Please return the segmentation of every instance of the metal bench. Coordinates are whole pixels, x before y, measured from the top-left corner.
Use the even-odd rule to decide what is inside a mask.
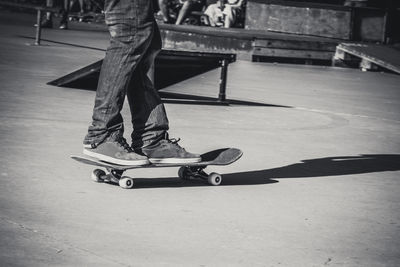
[[[41,33],[42,29],[41,25],[41,21],[43,13],[44,12],[59,13],[60,9],[58,8],[54,8],[42,6],[32,5],[34,4],[21,3],[17,3],[6,1],[0,1],[0,6],[16,8],[21,8],[35,10],[37,11],[37,18],[36,23],[37,27],[36,28],[35,41],[34,45],[40,45],[41,39]]]
[[[204,63],[207,64],[213,68],[220,68],[219,90],[217,98],[204,97],[166,92],[159,91],[161,96],[166,99],[173,99],[177,101],[182,100],[191,100],[207,104],[220,104],[227,105],[232,101],[227,99],[226,93],[228,66],[231,63],[236,61],[236,54],[211,53],[190,51],[168,50],[163,49],[157,57],[156,61],[156,65],[159,60],[163,60],[170,61],[169,64],[174,61],[177,62],[180,60],[195,60],[197,65]],[[95,80],[97,85],[98,74],[99,75],[103,60],[100,60],[66,75],[49,82],[48,84],[56,86],[74,87],[73,85],[82,83],[83,80],[88,79],[92,81]]]

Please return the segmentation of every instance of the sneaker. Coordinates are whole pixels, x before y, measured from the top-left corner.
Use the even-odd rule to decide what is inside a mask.
[[[68,14],[64,9],[62,12],[61,10],[60,17],[60,22],[59,29],[65,30],[68,29]]]
[[[147,157],[135,153],[126,142],[125,138],[120,138],[116,141],[106,141],[98,145],[90,144],[84,144],[83,154],[96,158],[102,161],[120,165],[139,166],[146,165],[150,163]]]
[[[48,18],[44,19],[43,19],[40,25],[41,25],[41,28],[53,28],[53,24],[51,19],[46,19]],[[34,25],[36,27],[38,26],[36,22]]]
[[[64,22],[60,24],[59,29],[63,30],[67,30],[68,28],[68,23],[66,22]]]
[[[194,154],[188,152],[178,144],[179,140],[173,139],[168,139],[168,135],[165,140],[163,139],[152,145],[142,148],[141,152],[148,157],[151,163],[177,164],[194,163],[202,161],[200,155]]]

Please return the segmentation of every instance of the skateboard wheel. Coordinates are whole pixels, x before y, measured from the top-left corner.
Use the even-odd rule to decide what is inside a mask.
[[[125,189],[130,189],[134,186],[133,179],[129,177],[123,176],[125,177],[122,177],[119,181],[119,186]]]
[[[189,171],[188,171],[187,167],[180,167],[178,171],[178,174],[179,178],[180,178],[184,180],[189,180],[190,178]]]
[[[210,173],[208,177],[208,183],[215,186],[220,185],[222,181],[222,176],[220,174],[216,173]]]
[[[97,169],[93,170],[93,171],[91,175],[91,179],[95,182],[103,182],[104,180],[105,179],[101,178],[107,174],[102,170],[100,169]]]

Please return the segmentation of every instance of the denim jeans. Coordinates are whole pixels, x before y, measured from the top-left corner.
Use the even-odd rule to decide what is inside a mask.
[[[84,140],[84,144],[98,144],[106,140],[111,140],[123,135],[124,128],[122,116],[120,114],[126,95],[130,106],[133,127],[132,138],[132,147],[138,148],[148,145],[163,138],[169,127],[166,112],[152,80],[148,73],[153,68],[155,58],[161,47],[161,40],[160,33],[153,14],[153,0],[105,0],[105,19],[111,38],[101,70],[96,95],[92,119],[92,123]]]

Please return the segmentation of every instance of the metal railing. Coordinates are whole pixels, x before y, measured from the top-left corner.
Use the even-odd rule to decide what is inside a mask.
[[[34,45],[40,45],[41,39],[42,26],[41,25],[43,12],[59,13],[60,9],[58,8],[53,8],[44,6],[40,6],[32,4],[24,3],[19,3],[7,1],[0,1],[0,6],[16,8],[20,8],[27,9],[36,10],[37,12],[36,26],[35,41]]]

